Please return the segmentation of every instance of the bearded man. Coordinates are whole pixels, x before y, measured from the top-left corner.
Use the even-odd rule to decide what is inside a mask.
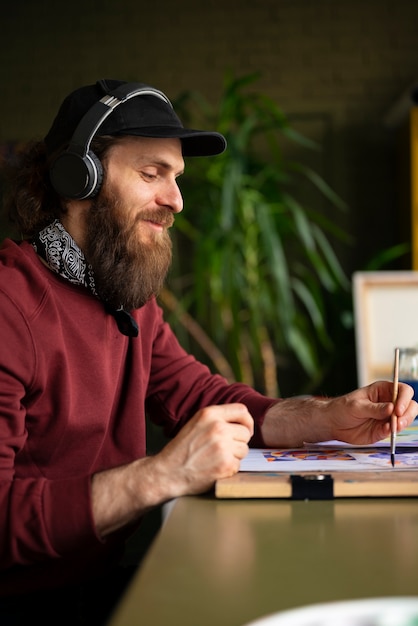
[[[126,541],[147,511],[180,496],[209,492],[217,480],[236,473],[249,446],[295,447],[306,441],[340,440],[363,445],[389,436],[391,412],[396,412],[398,431],[412,422],[418,411],[409,386],[400,383],[397,403],[392,405],[392,383],[382,381],[337,398],[267,398],[241,383],[229,384],[182,349],[155,301],[171,262],[170,228],[184,203],[177,183],[188,157],[215,156],[226,148],[225,138],[218,133],[184,128],[165,94],[145,84],[106,80],[74,90],[64,101],[45,139],[28,147],[14,167],[8,209],[21,233],[21,241],[5,240],[0,250],[0,618],[1,624],[25,624],[38,618],[43,624],[104,624],[121,588],[120,563]],[[146,453],[146,414],[171,438],[161,451],[149,457]]]

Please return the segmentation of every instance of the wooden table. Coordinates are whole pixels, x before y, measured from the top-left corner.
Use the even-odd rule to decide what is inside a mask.
[[[314,603],[386,596],[418,596],[418,502],[416,498],[394,499],[343,499],[328,501],[253,500],[218,500],[208,496],[183,498],[174,502],[172,509],[108,626],[241,626],[265,615]]]

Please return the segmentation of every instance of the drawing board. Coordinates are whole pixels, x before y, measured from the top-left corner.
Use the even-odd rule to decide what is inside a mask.
[[[391,463],[390,438],[369,446],[355,446],[338,441],[332,441],[308,444],[301,448],[286,449],[260,448],[250,449],[248,455],[240,462],[240,471],[230,478],[217,481],[215,488],[215,495],[220,498],[257,497],[317,498],[376,496],[380,497],[407,496],[418,496],[418,421],[416,420],[411,426],[398,434],[394,468]]]

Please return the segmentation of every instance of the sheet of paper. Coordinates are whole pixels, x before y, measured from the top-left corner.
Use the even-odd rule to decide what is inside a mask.
[[[284,472],[289,473],[314,472],[357,471],[384,470],[393,471],[390,458],[390,448],[375,447],[363,448],[352,448],[346,449],[339,447],[323,446],[325,447],[316,446],[312,448],[284,449],[250,449],[249,453],[241,462],[239,471],[264,472]],[[418,450],[408,447],[397,449],[395,460],[395,468],[401,468],[405,470],[418,470]]]
[[[239,471],[281,472],[279,471],[296,473],[310,471],[328,472],[344,471],[393,470],[390,458],[390,437],[370,446],[355,446],[339,441],[329,441],[317,443],[305,443],[304,448],[290,449],[250,449],[249,454],[241,462]],[[397,434],[396,443],[395,468],[418,470],[418,418],[408,428]]]

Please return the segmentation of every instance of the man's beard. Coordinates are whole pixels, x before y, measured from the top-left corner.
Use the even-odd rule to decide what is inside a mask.
[[[150,237],[153,233],[148,229],[148,242],[141,241],[141,220],[145,218],[164,224],[168,227],[172,225],[174,220],[171,211],[163,208],[139,212],[135,219],[127,218],[130,209],[103,188],[100,195],[92,201],[87,218],[87,238],[85,246],[85,255],[93,270],[96,289],[101,299],[116,309],[123,307],[127,312],[141,307],[161,290],[172,259],[172,242],[166,229],[161,233],[155,233],[155,237]]]

